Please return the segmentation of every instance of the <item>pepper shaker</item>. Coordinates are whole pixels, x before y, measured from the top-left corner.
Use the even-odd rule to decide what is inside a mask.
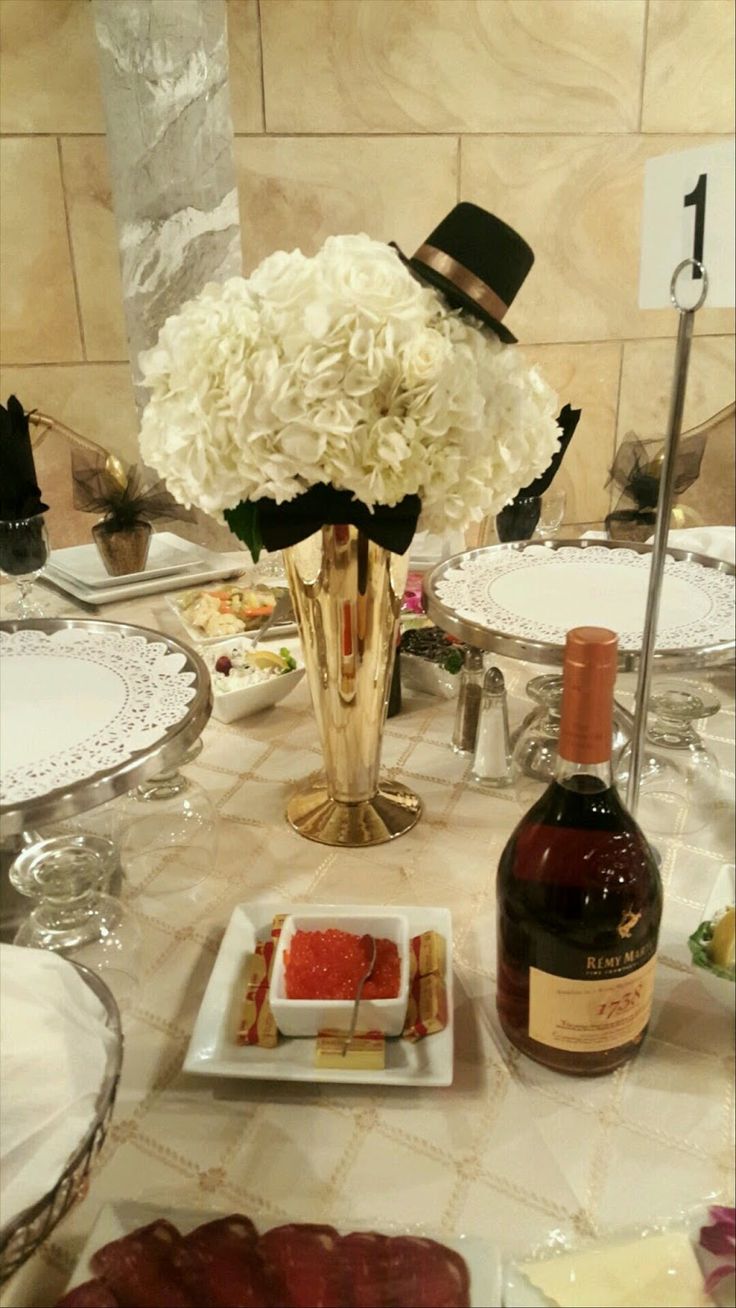
[[[482,693],[483,671],[483,655],[481,650],[475,647],[468,647],[465,653],[464,662],[460,674],[460,687],[452,740],[453,750],[463,754],[472,754],[474,750],[478,726]]]
[[[507,695],[503,675],[499,668],[492,666],[486,671],[483,683],[479,722],[471,777],[476,783],[489,788],[506,787],[512,783],[512,755],[509,729]]]

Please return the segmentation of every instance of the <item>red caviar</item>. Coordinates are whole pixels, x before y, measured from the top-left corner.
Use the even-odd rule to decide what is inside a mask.
[[[369,938],[331,928],[324,931],[295,931],[285,956],[286,997],[290,999],[354,999],[359,981],[370,960],[372,946],[368,942]],[[363,989],[363,999],[397,998],[399,992],[400,964],[397,945],[388,939],[377,938],[375,966]]]

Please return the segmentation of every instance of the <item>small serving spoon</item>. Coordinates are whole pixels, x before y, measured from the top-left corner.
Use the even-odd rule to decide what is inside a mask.
[[[376,938],[366,934],[361,938],[363,942],[368,942],[371,949],[371,954],[369,962],[359,981],[356,993],[350,1027],[341,1052],[342,1057],[346,1056],[357,1026],[359,1007],[365,982],[370,978],[375,965],[377,944]]]

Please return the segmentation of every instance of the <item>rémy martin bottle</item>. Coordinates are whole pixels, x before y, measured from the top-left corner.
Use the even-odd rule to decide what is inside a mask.
[[[568,632],[565,652],[559,750],[555,779],[514,830],[501,856],[497,879],[497,923],[498,927],[497,1010],[505,1034],[523,1053],[556,1070],[573,1074],[597,1074],[612,1071],[635,1054],[644,1038],[651,1011],[658,932],[662,909],[662,888],[656,861],[645,837],[624,806],[612,782],[611,755],[613,697],[617,660],[617,636],[605,628],[581,627]]]

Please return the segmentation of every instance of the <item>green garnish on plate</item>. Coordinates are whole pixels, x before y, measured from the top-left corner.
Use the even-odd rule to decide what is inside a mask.
[[[722,967],[715,963],[710,954],[710,947],[713,937],[715,925],[713,921],[706,921],[701,923],[693,934],[689,937],[688,942],[694,964],[707,970],[720,978],[734,982],[736,977],[733,967]]]

